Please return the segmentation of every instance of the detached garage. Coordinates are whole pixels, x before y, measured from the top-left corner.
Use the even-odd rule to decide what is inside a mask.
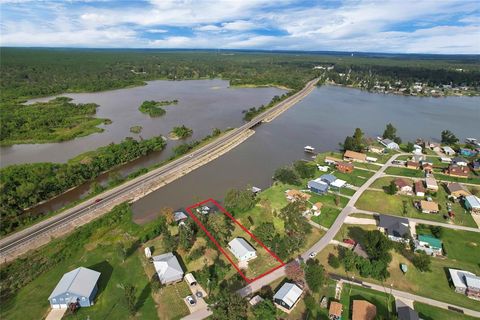
[[[51,294],[48,299],[50,302],[52,308],[57,309],[61,309],[68,308],[70,304],[74,304],[78,306],[85,307],[91,306],[98,290],[97,283],[100,276],[99,272],[88,269],[88,268],[81,267],[64,274]]]

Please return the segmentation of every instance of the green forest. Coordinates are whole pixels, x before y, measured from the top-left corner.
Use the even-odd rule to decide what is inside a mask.
[[[84,104],[75,104],[71,102],[72,99],[65,97],[59,97],[47,102],[39,102],[32,104],[2,104],[0,111],[1,124],[0,131],[0,143],[3,145],[8,145],[24,143],[58,142],[67,140],[97,132],[101,132],[104,130],[97,127],[99,124],[108,123],[107,119],[94,118],[98,105],[92,103]]]
[[[108,170],[154,151],[162,150],[166,144],[165,140],[161,137],[154,137],[146,140],[139,141],[129,138],[118,144],[111,144],[93,151],[82,154],[65,163],[41,163],[13,165],[0,169],[0,198],[1,220],[0,233],[5,234],[10,232],[29,221],[40,218],[21,213],[27,208],[58,195],[67,190],[95,177]]]

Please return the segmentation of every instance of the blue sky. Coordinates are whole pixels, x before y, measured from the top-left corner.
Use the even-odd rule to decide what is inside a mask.
[[[134,48],[208,48],[276,50],[353,51],[407,53],[480,54],[480,1],[476,0],[316,0],[306,1],[280,0],[150,0],[122,1],[66,0],[60,1],[0,0],[0,46],[7,46]]]

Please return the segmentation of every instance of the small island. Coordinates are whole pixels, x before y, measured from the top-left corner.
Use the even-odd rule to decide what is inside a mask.
[[[166,113],[165,109],[161,108],[163,106],[174,105],[178,104],[178,100],[174,99],[176,100],[167,101],[169,100],[161,101],[156,101],[152,100],[144,101],[139,108],[139,110],[143,113],[147,114],[151,117],[157,117],[162,116]]]
[[[182,139],[184,139],[192,135],[193,134],[193,130],[189,128],[184,125],[180,126],[177,126],[173,128],[169,135],[169,138],[173,140]]]
[[[141,132],[143,128],[142,126],[133,126],[131,127],[130,128],[130,132],[133,133],[137,134],[141,133]]]

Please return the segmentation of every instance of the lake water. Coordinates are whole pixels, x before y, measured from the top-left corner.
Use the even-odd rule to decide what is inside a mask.
[[[182,208],[206,198],[212,198],[221,201],[228,188],[250,185],[265,188],[271,185],[274,170],[295,160],[307,157],[303,150],[304,145],[312,145],[319,151],[338,149],[339,143],[343,141],[346,135],[351,135],[356,127],[360,127],[368,135],[374,137],[382,134],[386,124],[391,121],[397,128],[397,133],[405,141],[419,138],[439,140],[441,131],[447,129],[453,131],[459,138],[474,137],[480,138],[480,98],[457,97],[441,98],[426,98],[373,94],[354,89],[326,86],[317,89],[302,101],[271,122],[261,124],[254,135],[238,147],[221,157],[137,201],[133,207],[136,221],[145,222],[153,219],[163,207]]]
[[[1,157],[0,166],[4,167],[12,164],[36,162],[65,162],[69,159],[81,153],[95,149],[113,142],[119,142],[129,136],[147,138],[160,135],[167,136],[173,127],[183,124],[193,129],[193,135],[188,139],[181,141],[170,141],[165,151],[155,157],[155,161],[168,158],[171,154],[169,150],[178,144],[202,138],[211,133],[213,128],[225,129],[229,127],[238,127],[242,122],[242,110],[268,103],[273,96],[282,94],[287,91],[276,88],[231,88],[228,81],[216,79],[212,80],[164,81],[151,81],[145,86],[101,92],[92,93],[65,94],[61,96],[71,97],[75,103],[98,103],[97,117],[110,119],[114,122],[109,125],[101,125],[106,130],[99,134],[95,134],[60,143],[34,144],[26,144],[1,147],[0,151]],[[178,104],[164,107],[167,111],[165,116],[153,118],[137,110],[144,100],[170,101],[175,99],[179,100]],[[141,134],[134,134],[130,132],[130,127],[138,125],[143,127]],[[32,100],[28,102],[47,101],[53,97]]]

